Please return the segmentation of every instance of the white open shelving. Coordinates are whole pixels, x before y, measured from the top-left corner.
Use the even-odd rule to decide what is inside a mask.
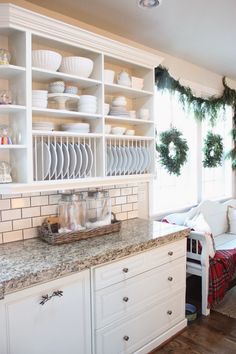
[[[0,105],[0,124],[8,124],[12,131],[18,132],[19,140],[14,145],[0,146],[0,161],[5,161],[11,164],[13,183],[0,184],[0,193],[20,193],[28,191],[38,191],[57,190],[124,183],[149,180],[154,170],[154,84],[154,68],[160,64],[162,58],[139,49],[131,47],[70,25],[57,21],[10,4],[0,4],[0,48],[7,48],[11,54],[10,64],[0,66],[0,89],[12,91],[14,105]],[[35,160],[37,156],[37,144],[42,144],[70,144],[89,145],[93,154],[93,165],[88,175],[79,176],[65,174],[65,178],[61,178],[47,176],[44,180],[35,180]],[[67,84],[77,86],[79,90],[78,95],[88,94],[97,96],[97,114],[90,114],[77,111],[76,107],[59,110],[51,100],[47,108],[32,107],[31,98],[33,89],[47,90],[49,82],[61,80]],[[56,72],[31,66],[31,54],[33,49],[44,49],[53,50],[64,56],[81,56],[88,57],[93,60],[94,64],[93,72],[89,78],[85,78],[60,72]],[[119,168],[119,173],[107,174],[107,149],[114,146],[118,150],[136,147],[138,151],[146,148],[150,156],[150,166],[146,169],[132,167],[131,174],[123,168]],[[118,96],[125,96],[127,100],[127,110],[133,110],[138,111],[143,108],[148,108],[150,115],[150,119],[146,120],[135,118],[105,115],[104,103],[111,103],[113,98]],[[85,134],[73,132],[32,130],[32,122],[46,122],[47,120],[56,124],[85,122],[90,124],[90,133]],[[104,69],[114,70],[116,75],[124,69],[131,76],[144,78],[144,86],[141,90],[130,87],[118,85],[115,80],[113,84],[104,83]],[[105,134],[105,124],[124,127],[135,130],[135,136]],[[7,27],[3,20],[7,18]]]

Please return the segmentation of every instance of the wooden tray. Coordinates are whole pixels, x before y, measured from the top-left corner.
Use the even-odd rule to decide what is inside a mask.
[[[119,232],[121,227],[121,221],[117,221],[116,219],[112,220],[112,223],[108,225],[91,229],[84,230],[80,231],[73,231],[65,233],[58,233],[58,229],[59,225],[58,221],[58,217],[48,217],[40,227],[38,227],[39,235],[41,239],[49,244],[54,245],[63,244],[72,242],[93,237],[102,236],[110,233]]]

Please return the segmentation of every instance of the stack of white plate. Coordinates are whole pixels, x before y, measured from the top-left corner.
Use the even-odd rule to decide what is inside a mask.
[[[55,123],[49,122],[33,122],[32,125],[33,130],[41,130],[50,131],[57,130],[57,127]]]
[[[125,98],[126,97],[120,96],[115,98],[114,98],[112,102],[111,107],[109,114],[115,116],[125,116],[125,117],[129,116],[129,114],[126,108],[127,102]]]
[[[68,123],[66,124],[62,124],[61,126],[61,130],[69,132],[81,133],[85,134],[90,132],[90,125],[87,123]]]
[[[92,95],[81,95],[80,97],[78,111],[79,109],[79,112],[94,114],[97,112],[97,97]]]
[[[47,108],[48,100],[48,91],[44,90],[32,90],[32,106],[34,107],[43,108]]]

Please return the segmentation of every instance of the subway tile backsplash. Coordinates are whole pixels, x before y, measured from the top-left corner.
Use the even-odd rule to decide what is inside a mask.
[[[0,243],[4,243],[37,237],[37,226],[41,225],[46,216],[52,216],[57,214],[57,207],[61,194],[56,192],[28,193],[13,195],[0,195]],[[109,190],[109,194],[111,198],[112,206],[112,211],[115,213],[118,220],[124,220],[138,217],[138,184],[128,184],[130,185],[112,186],[101,188],[102,189]]]

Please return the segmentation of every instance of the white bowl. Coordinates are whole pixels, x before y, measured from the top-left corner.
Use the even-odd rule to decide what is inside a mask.
[[[117,135],[123,135],[125,133],[126,129],[127,128],[121,127],[112,127],[111,129],[111,133]]]
[[[94,114],[97,112],[97,106],[95,105],[80,105],[79,103],[78,110],[80,112]]]
[[[111,130],[111,125],[107,124],[105,124],[105,134],[110,134]]]
[[[41,68],[47,70],[53,71],[57,71],[60,66],[62,58],[62,57],[59,53],[49,50],[33,50],[32,53],[32,66],[34,67]]]
[[[110,105],[106,103],[104,103],[104,114],[105,116],[108,115],[110,109]]]
[[[50,93],[63,93],[65,89],[65,85],[64,82],[60,83],[59,81],[58,83],[57,82],[49,84],[49,87],[48,88]]]
[[[97,101],[97,97],[92,95],[81,95],[80,97],[80,101],[83,102],[95,102]]]
[[[107,83],[112,84],[114,82],[115,72],[112,70],[105,69],[104,72],[104,82]]]
[[[32,90],[32,96],[35,96],[40,97],[38,96],[43,97],[47,97],[48,93],[48,91],[46,90]]]
[[[32,100],[32,106],[34,107],[43,108],[47,108],[48,101],[47,100],[33,99]]]
[[[87,78],[91,75],[93,68],[93,62],[90,58],[75,56],[71,56],[69,57],[63,57],[61,63],[61,67],[60,65],[59,71],[62,72],[69,74],[83,77]]]
[[[65,89],[65,93],[72,94],[76,95],[78,92],[78,87],[74,86],[66,86]]]
[[[126,97],[120,96],[112,100],[112,106],[126,106],[127,102],[125,98]]]

